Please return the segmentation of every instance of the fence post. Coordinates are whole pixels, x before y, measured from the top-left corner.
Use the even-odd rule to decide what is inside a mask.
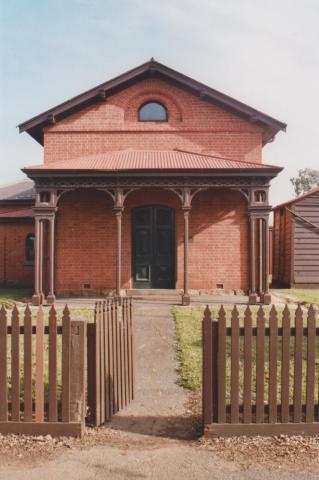
[[[70,372],[71,376],[70,393],[70,422],[82,422],[84,425],[85,415],[85,351],[86,329],[86,320],[71,320],[71,339]]]
[[[213,422],[218,423],[218,396],[219,380],[218,349],[219,325],[219,320],[212,320],[212,393],[213,415]]]
[[[203,345],[203,420],[204,426],[212,423],[213,419],[213,405],[212,390],[213,386],[212,363],[212,326],[211,313],[209,308],[207,304],[204,314],[203,323],[202,322],[203,334],[202,332],[203,337],[202,341]]]
[[[70,312],[66,304],[63,311],[62,326],[62,422],[70,422],[70,369],[71,371],[70,362],[70,321]]]
[[[7,371],[7,313],[3,304],[0,309],[0,421],[5,422],[8,420],[8,394]]]
[[[96,338],[95,333],[95,323],[88,323],[87,326],[87,391],[88,389],[87,397],[87,401],[89,409],[89,416],[92,421],[95,422],[96,416],[96,384],[95,380],[96,376],[95,371],[95,342]]]

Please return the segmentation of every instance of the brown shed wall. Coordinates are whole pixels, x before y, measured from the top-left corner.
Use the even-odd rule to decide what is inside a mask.
[[[294,230],[293,253],[294,263],[292,271],[293,276],[292,281],[292,285],[319,286],[319,192],[302,199],[298,202],[294,204],[292,209],[297,216],[294,217]],[[317,228],[311,226],[310,223],[317,226]],[[302,221],[299,217],[302,217]]]
[[[290,204],[285,205],[274,210],[273,251],[273,279],[274,283],[290,286],[311,287],[316,287],[319,283],[319,191],[304,197]]]

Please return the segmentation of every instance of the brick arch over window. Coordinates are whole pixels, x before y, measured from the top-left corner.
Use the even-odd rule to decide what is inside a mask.
[[[165,91],[150,89],[151,90],[146,90],[128,98],[125,108],[124,117],[125,121],[138,121],[138,113],[141,106],[148,102],[157,102],[163,105],[166,109],[168,113],[168,121],[175,121],[181,122],[183,118],[183,111],[181,106],[171,95],[166,93]]]

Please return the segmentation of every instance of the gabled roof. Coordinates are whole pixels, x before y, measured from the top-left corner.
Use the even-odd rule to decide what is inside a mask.
[[[84,108],[121,90],[138,81],[152,76],[156,76],[179,86],[199,96],[206,101],[211,102],[240,116],[247,120],[264,128],[264,135],[263,142],[266,143],[272,139],[280,130],[286,130],[286,124],[210,87],[170,68],[152,59],[151,60],[108,81],[101,84],[54,107],[18,125],[20,133],[26,131],[41,144],[43,144],[43,127],[56,122]]]
[[[60,162],[25,167],[23,171],[28,174],[35,173],[64,172],[102,172],[159,171],[170,171],[174,170],[183,171],[235,171],[259,171],[278,173],[283,168],[275,166],[258,163],[252,163],[214,156],[178,150],[122,150],[80,157]]]
[[[274,210],[290,205],[297,203],[301,200],[305,198],[314,194],[319,193],[319,187],[315,187],[317,188],[312,189],[301,195],[295,198],[283,203],[276,205],[278,206],[273,207],[273,211]]]

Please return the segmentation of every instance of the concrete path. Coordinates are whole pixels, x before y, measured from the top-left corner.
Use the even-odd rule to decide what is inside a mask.
[[[110,428],[143,434],[179,438],[189,438],[195,436],[189,423],[189,418],[185,418],[185,404],[188,394],[186,390],[177,385],[177,364],[175,354],[175,336],[173,318],[170,313],[172,306],[167,302],[160,301],[154,302],[134,301],[133,306],[136,364],[136,379],[135,398],[132,404],[113,418]]]

